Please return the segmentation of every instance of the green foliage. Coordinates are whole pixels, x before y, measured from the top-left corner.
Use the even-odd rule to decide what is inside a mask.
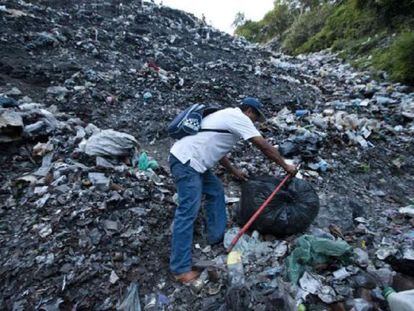
[[[326,20],[333,10],[333,6],[329,5],[325,5],[317,7],[313,10],[310,10],[303,14],[299,16],[287,31],[285,37],[283,41],[282,47],[285,52],[292,53],[297,53],[302,45],[306,43],[309,39],[315,35],[320,32],[324,25]]]
[[[290,8],[288,5],[283,3],[279,1],[275,1],[274,8],[265,15],[261,21],[255,22],[248,20],[243,25],[236,27],[235,34],[243,36],[248,40],[255,42],[265,42],[275,37],[280,37],[286,29],[288,29],[295,19],[295,17],[298,13],[298,11]]]
[[[414,13],[414,0],[352,0],[352,5],[353,3],[355,9],[359,10],[370,9],[375,10],[377,16],[389,22],[392,18],[397,17],[406,16],[412,16]]]
[[[260,23],[249,20],[247,20],[244,24],[236,28],[235,33],[236,34],[245,37],[247,40],[255,42],[259,42],[259,41],[258,37],[262,27]]]
[[[279,4],[275,3],[275,5],[273,9],[265,15],[262,21],[263,25],[265,25],[263,37],[260,41],[265,42],[276,36],[280,36],[283,32],[289,28],[293,22],[296,14],[296,12],[291,10],[288,5],[284,4]]]
[[[372,67],[387,71],[392,79],[414,85],[414,0],[339,0],[333,3],[327,0],[299,0],[295,2],[284,0],[276,0],[272,11],[268,12],[262,20],[257,22],[248,21],[236,29],[236,33],[244,36],[249,40],[257,42],[266,42],[274,37],[280,38],[282,49],[286,52],[294,54],[313,52],[328,48],[338,52],[340,56],[347,59],[357,66],[368,68]]]
[[[328,18],[324,26],[319,33],[312,37],[300,48],[298,52],[305,52],[316,51],[331,47],[335,50],[340,50],[347,47],[348,43],[354,40],[359,39],[370,34],[373,28],[377,28],[377,20],[375,14],[370,11],[366,11],[356,10],[351,3],[345,3],[345,4],[338,6]]]
[[[396,37],[396,38],[389,48],[384,51],[382,49],[378,49],[374,57],[374,65],[378,68],[383,69],[389,72],[392,79],[410,84],[414,84],[414,32],[405,32]]]

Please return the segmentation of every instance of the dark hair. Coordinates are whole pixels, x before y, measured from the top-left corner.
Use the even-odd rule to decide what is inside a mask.
[[[245,104],[242,104],[238,107],[242,110],[241,111],[245,112],[246,111],[250,108],[253,108],[249,105]]]
[[[249,109],[250,109],[258,116],[260,116],[260,112],[259,114],[258,110],[251,106],[247,104],[242,104],[238,107],[242,110],[241,111],[245,112],[246,111]]]

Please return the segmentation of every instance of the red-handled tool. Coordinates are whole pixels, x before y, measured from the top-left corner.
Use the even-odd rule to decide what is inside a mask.
[[[291,177],[293,177],[292,175],[288,174],[280,183],[271,194],[259,208],[233,239],[227,250],[228,253],[232,251],[233,248],[237,243],[240,238],[250,227],[254,221],[258,218],[261,213],[274,197]]]

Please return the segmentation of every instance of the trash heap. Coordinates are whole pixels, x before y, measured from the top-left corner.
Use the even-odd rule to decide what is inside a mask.
[[[216,30],[190,14],[151,3],[138,1],[78,1],[69,5],[64,1],[29,2],[6,0],[0,6],[0,197],[1,310],[41,309],[138,310],[137,303],[143,310],[241,310],[273,310],[278,306],[291,310],[303,304],[310,309],[364,310],[387,309],[379,288],[382,283],[391,283],[398,290],[413,288],[413,280],[414,120],[414,94],[412,88],[387,81],[385,76],[375,80],[368,72],[357,71],[328,52],[292,57],[278,54]],[[301,163],[300,177],[311,183],[319,197],[320,211],[312,226],[305,232],[282,238],[256,232],[244,236],[239,243],[246,287],[236,289],[229,287],[227,262],[223,245],[207,246],[201,219],[196,226],[193,255],[195,266],[203,271],[199,282],[190,287],[177,285],[171,278],[168,271],[170,231],[175,206],[174,199],[175,190],[166,165],[170,141],[164,127],[183,108],[194,102],[217,103],[224,107],[236,105],[238,100],[246,95],[259,97],[265,104],[268,121],[260,126],[262,134],[288,158]],[[253,175],[281,176],[283,172],[248,144],[239,144],[231,153],[232,162]],[[228,215],[235,216],[240,195],[240,186],[217,168],[226,186]],[[234,217],[230,217],[224,245],[236,231]]]
[[[128,279],[131,272],[142,284],[154,278],[155,269],[141,263],[152,257],[159,258],[164,248],[163,261],[168,257],[168,241],[173,189],[165,171],[140,148],[135,138],[128,134],[109,129],[102,130],[92,124],[86,124],[79,119],[57,111],[55,107],[46,107],[41,104],[20,102],[18,107],[2,108],[0,114],[14,118],[3,118],[8,126],[14,125],[13,131],[2,131],[4,141],[16,140],[17,144],[1,150],[2,176],[5,181],[1,186],[2,243],[2,309],[26,309],[32,307],[43,309],[58,308],[68,304],[79,307],[103,309],[113,309],[118,301],[115,297],[120,285],[119,279]],[[158,231],[158,238],[153,239],[154,230]],[[164,231],[159,227],[163,223]],[[151,237],[151,246],[147,244]]]

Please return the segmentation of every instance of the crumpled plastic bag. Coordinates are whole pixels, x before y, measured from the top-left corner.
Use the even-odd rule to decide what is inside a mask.
[[[138,166],[138,169],[141,171],[146,171],[150,169],[152,169],[153,170],[158,168],[159,167],[158,162],[154,159],[150,159],[147,154],[146,152],[142,152],[139,156],[135,156],[133,159],[133,166]]]
[[[270,254],[275,257],[281,257],[285,255],[287,251],[287,243],[284,241],[272,241],[274,242],[263,241],[259,238],[259,234],[256,230],[250,236],[247,234],[242,235],[232,250],[240,251],[244,256],[250,254],[255,254],[259,256]],[[230,229],[224,234],[223,244],[226,249],[230,246],[231,242],[238,233],[240,229],[236,227]]]
[[[131,283],[127,290],[127,293],[124,299],[121,303],[117,305],[116,309],[119,311],[141,311],[140,301],[139,297],[138,284],[136,283]]]
[[[135,149],[139,145],[135,138],[131,135],[124,133],[115,131],[111,129],[108,129],[92,135],[88,140],[80,143],[79,148],[87,154],[93,156],[126,156],[131,154]]]
[[[332,257],[336,257],[342,259],[350,258],[351,254],[352,248],[348,243],[342,240],[332,240],[324,238],[320,238],[310,235],[302,235],[296,242],[297,246],[296,247],[287,258],[286,263],[288,276],[290,281],[296,284],[298,280],[306,269],[305,266],[312,266],[312,265],[328,263]]]

